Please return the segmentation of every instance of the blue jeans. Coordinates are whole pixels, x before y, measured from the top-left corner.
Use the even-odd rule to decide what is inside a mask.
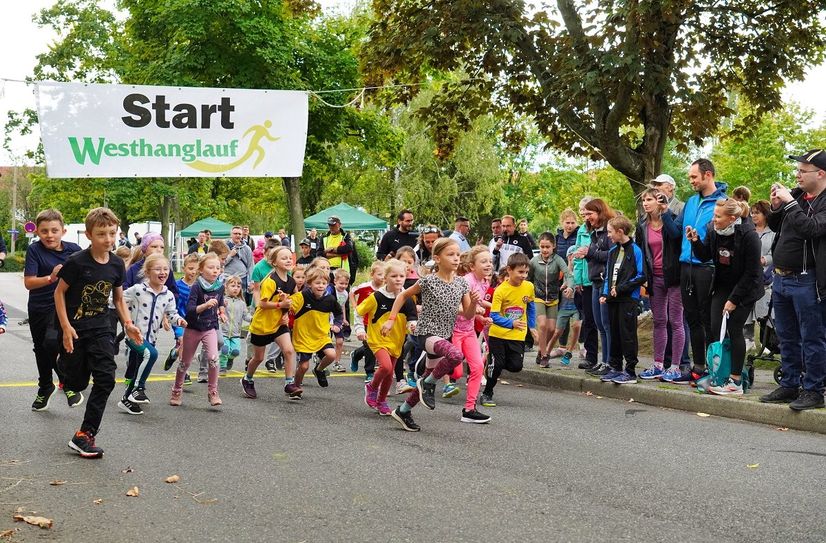
[[[803,389],[822,392],[826,375],[826,301],[819,303],[815,273],[782,276],[775,274],[772,287],[772,298],[775,315],[775,327],[780,344],[782,376],[780,386],[788,388],[798,388],[801,384],[801,374],[805,365],[805,377],[802,382]]]
[[[607,304],[600,304],[599,299],[602,295],[602,284],[598,287],[594,285],[592,295],[592,304],[594,320],[600,335],[600,341],[602,345],[602,361],[605,365],[609,363],[611,349],[610,348],[611,335],[610,332],[610,319]]]

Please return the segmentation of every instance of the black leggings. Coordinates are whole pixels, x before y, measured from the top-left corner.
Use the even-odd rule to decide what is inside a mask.
[[[731,374],[740,375],[743,368],[746,350],[745,346],[744,325],[754,306],[753,302],[749,305],[741,305],[728,315],[727,334],[731,341]],[[710,310],[712,337],[708,339],[710,344],[718,340],[723,317],[723,308],[728,298],[728,292],[715,292],[712,296]]]

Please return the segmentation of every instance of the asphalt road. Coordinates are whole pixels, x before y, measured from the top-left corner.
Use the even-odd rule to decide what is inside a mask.
[[[222,409],[209,409],[204,384],[191,386],[180,409],[166,405],[171,376],[160,371],[147,390],[153,401],[142,418],[120,413],[113,393],[98,441],[107,452],[102,460],[85,460],[73,455],[66,445],[83,414],[56,400],[47,413],[30,412],[36,373],[25,328],[16,326],[21,307],[12,306],[12,328],[0,341],[0,414],[5,434],[0,442],[0,530],[20,528],[11,541],[459,541],[825,541],[826,525],[823,508],[826,437],[589,396],[509,385],[497,387],[498,407],[485,410],[494,417],[490,425],[471,425],[458,422],[463,396],[439,401],[434,413],[418,407],[413,414],[423,429],[420,433],[403,432],[395,421],[371,413],[361,401],[361,380],[353,376],[335,377],[327,390],[306,382],[305,399],[300,403],[284,400],[278,379],[258,379],[259,400],[241,399],[237,378],[221,379]],[[51,531],[12,522],[18,507],[55,520]],[[0,281],[0,296],[10,305],[6,287]],[[163,482],[170,475],[180,475],[177,485]],[[125,496],[132,486],[139,487],[139,497]]]

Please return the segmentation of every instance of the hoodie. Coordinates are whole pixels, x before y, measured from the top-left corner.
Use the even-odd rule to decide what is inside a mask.
[[[592,284],[588,276],[588,268],[586,259],[582,258],[583,259],[574,259],[573,264],[574,285],[579,286],[590,287]],[[578,229],[576,233],[576,238],[575,245],[577,248],[589,246],[591,241],[589,232],[588,232],[586,224],[582,224]]]
[[[717,200],[726,198],[727,184],[720,182],[715,182],[716,190],[708,196],[704,197],[698,193],[690,197],[686,203],[681,214],[676,220],[672,220],[671,214],[663,214],[664,227],[671,229],[674,225],[681,233],[682,238],[680,255],[679,259],[680,263],[697,265],[710,264],[710,262],[701,260],[692,254],[692,245],[682,233],[687,225],[697,230],[700,240],[704,240],[707,231],[706,227],[713,217],[713,211]]]

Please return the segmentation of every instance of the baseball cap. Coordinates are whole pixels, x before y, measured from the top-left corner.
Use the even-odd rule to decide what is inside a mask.
[[[669,184],[676,187],[676,183],[672,176],[665,174],[660,174],[651,182],[654,184]]]
[[[789,158],[795,161],[813,165],[822,170],[826,170],[826,151],[822,149],[812,149],[799,156],[789,155]]]
[[[311,246],[311,244],[309,238],[305,238],[300,241],[299,245],[304,245]]]
[[[330,225],[338,223],[342,223],[339,217],[334,215],[327,218],[327,224]]]
[[[274,234],[273,233],[272,231],[266,231],[264,235],[265,238],[272,238]]]

